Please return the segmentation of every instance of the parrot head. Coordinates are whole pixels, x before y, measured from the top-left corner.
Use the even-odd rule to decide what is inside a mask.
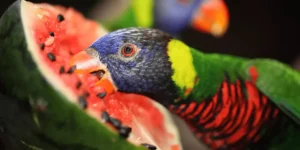
[[[154,18],[156,26],[160,29],[174,35],[177,33],[190,26],[197,30],[201,32],[208,33],[216,37],[221,37],[227,30],[229,22],[229,16],[227,6],[223,0],[158,0],[155,1],[154,14],[155,12]]]
[[[167,46],[172,37],[166,33],[156,29],[138,28],[125,28],[110,33],[96,40],[90,47],[74,56],[71,60],[71,65],[76,67],[75,73],[87,73],[100,74],[99,81],[97,84],[105,88],[108,93],[116,91],[131,93],[135,93],[145,95],[161,102],[161,103],[166,104],[170,103],[170,101],[175,99],[178,88],[177,87],[172,79],[173,72],[172,65],[167,52]]]

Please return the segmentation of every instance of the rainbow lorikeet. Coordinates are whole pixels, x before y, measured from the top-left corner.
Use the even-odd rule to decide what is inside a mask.
[[[260,149],[299,149],[300,131],[300,73],[289,66],[275,60],[263,58],[251,59],[219,54],[206,54],[189,46],[166,33],[156,29],[140,28],[127,28],[112,32],[97,40],[87,49],[75,55],[70,63],[76,66],[76,73],[95,73],[100,72],[98,85],[106,88],[108,94],[116,91],[141,94],[152,98],[182,118],[189,124],[195,135],[213,149],[244,149],[249,148]]]
[[[95,7],[91,13],[91,17],[94,19],[98,19],[108,30],[113,31],[117,29],[125,28],[130,27],[138,27],[157,28],[166,32],[172,35],[177,35],[185,29],[189,27],[192,27],[197,30],[202,32],[211,34],[217,37],[222,36],[227,30],[229,22],[229,16],[227,7],[223,0],[127,0],[123,1],[119,0],[117,1],[109,1],[103,2]]]

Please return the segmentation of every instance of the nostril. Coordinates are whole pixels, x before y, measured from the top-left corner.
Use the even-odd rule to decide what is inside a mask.
[[[105,71],[103,70],[98,70],[90,73],[92,74],[98,78],[100,80],[101,80],[105,73]]]

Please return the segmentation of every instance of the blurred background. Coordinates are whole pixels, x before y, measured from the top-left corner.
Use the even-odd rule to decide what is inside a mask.
[[[229,28],[228,29],[224,36],[217,38],[209,34],[198,32],[191,28],[186,28],[180,35],[181,40],[193,47],[208,53],[222,53],[235,55],[250,58],[259,57],[276,59],[280,61],[291,65],[300,69],[300,62],[299,33],[299,21],[300,13],[297,13],[298,9],[297,8],[296,1],[290,1],[286,2],[277,0],[225,0],[230,16]],[[63,5],[69,7],[73,7],[86,15],[90,12],[93,7],[101,2],[101,0],[84,0],[80,1],[68,0],[29,0],[36,3],[41,2]],[[182,138],[185,149],[193,149],[200,146],[199,145],[194,138]],[[186,128],[184,123],[177,118],[174,119],[181,128],[181,133],[191,137],[190,131]],[[0,12],[2,14],[6,10],[8,6],[14,2],[14,0],[1,1]]]
[[[224,0],[229,10],[230,18],[229,28],[224,36],[220,38],[216,38],[208,34],[197,32],[190,28],[185,29],[181,35],[181,39],[191,46],[206,52],[214,52],[232,54],[247,57],[264,57],[276,59],[289,64],[295,63],[296,58],[300,55],[299,40],[299,21],[300,13],[297,13],[298,9],[297,8],[296,1],[290,1],[286,2],[277,0]],[[72,7],[86,14],[90,11],[92,7],[102,1],[100,0],[83,0],[79,1],[69,0],[29,0],[33,2],[44,2]],[[14,0],[2,0],[0,12],[2,14]]]

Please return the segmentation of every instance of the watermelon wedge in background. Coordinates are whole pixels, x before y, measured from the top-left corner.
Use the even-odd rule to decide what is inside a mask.
[[[73,73],[73,67],[68,65],[70,57],[84,49],[100,36],[106,35],[106,30],[95,22],[84,18],[80,13],[73,9],[45,4],[35,4],[22,0],[14,3],[1,18],[0,23],[0,83],[1,87],[0,110],[0,144],[7,148],[18,149],[28,148],[33,149],[104,149],[133,150],[138,149],[181,150],[181,145],[177,129],[167,111],[161,106],[150,99],[139,95],[118,93],[111,95],[106,95],[101,88],[94,85],[98,74],[78,75]]]

